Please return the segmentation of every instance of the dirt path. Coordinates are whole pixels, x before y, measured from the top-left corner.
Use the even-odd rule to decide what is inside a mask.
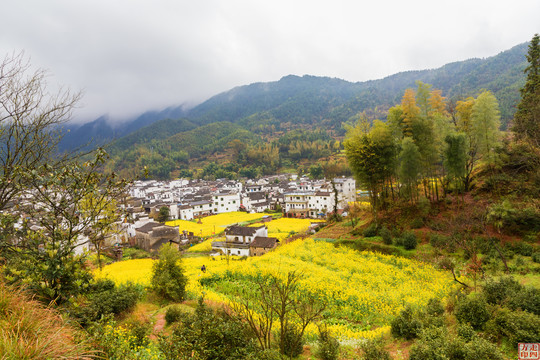
[[[164,319],[165,315],[161,313],[156,316],[156,321],[151,334],[150,337],[151,340],[157,340],[157,335],[161,333],[163,330],[166,324],[165,317]]]

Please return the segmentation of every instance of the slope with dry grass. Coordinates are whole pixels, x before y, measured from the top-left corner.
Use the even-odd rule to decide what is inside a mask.
[[[21,291],[10,287],[0,281],[0,360],[15,359],[88,359],[95,358],[98,354],[89,350],[90,346],[85,341],[83,335],[66,323],[58,313],[52,309],[46,308],[40,303],[32,299]]]

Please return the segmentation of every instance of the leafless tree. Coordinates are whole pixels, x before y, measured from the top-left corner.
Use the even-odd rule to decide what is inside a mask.
[[[46,79],[48,75],[47,71],[40,69],[34,71],[23,53],[7,55],[0,63],[0,209],[5,208],[6,204],[25,187],[23,173],[36,168],[52,159],[60,138],[60,125],[71,118],[72,112],[81,95],[61,88],[55,93],[48,93]]]

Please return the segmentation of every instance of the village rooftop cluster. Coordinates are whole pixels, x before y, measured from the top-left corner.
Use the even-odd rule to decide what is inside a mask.
[[[333,212],[335,206],[337,212],[342,213],[349,202],[354,201],[356,196],[356,181],[351,178],[336,178],[331,181],[325,180],[313,180],[288,174],[263,177],[257,180],[236,181],[230,180],[208,181],[204,180],[144,181],[135,181],[129,192],[130,197],[129,206],[125,209],[131,219],[127,229],[127,236],[136,239],[136,245],[146,250],[153,251],[166,242],[180,243],[190,241],[198,234],[189,233],[178,227],[166,226],[150,219],[156,218],[164,206],[168,209],[169,220],[192,220],[216,214],[241,211],[249,213],[263,213],[267,211],[282,211],[284,217],[321,219]],[[275,247],[276,241],[268,238],[263,228],[255,235],[254,229],[245,229],[235,226],[226,229],[225,234],[228,239],[224,242],[216,242],[213,247],[226,254],[245,255],[252,255],[258,251],[253,247],[260,243],[265,249]],[[258,240],[252,244],[257,236]]]
[[[337,193],[337,211],[342,212],[350,201],[355,201],[356,191],[356,181],[352,178],[336,178],[332,181],[324,180],[311,180],[306,177],[299,178],[295,175],[288,174],[264,177],[257,180],[246,180],[245,182],[230,180],[207,181],[203,180],[145,181],[135,181],[129,192],[131,199],[128,210],[134,220],[139,217],[147,216],[154,217],[164,205],[169,208],[169,219],[174,220],[178,219],[189,220],[214,214],[238,211],[244,211],[252,213],[261,213],[267,210],[282,210],[285,217],[309,218],[323,218],[328,214],[334,211],[335,193]]]

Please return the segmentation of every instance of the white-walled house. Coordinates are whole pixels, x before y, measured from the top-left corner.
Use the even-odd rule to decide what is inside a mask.
[[[314,194],[311,192],[298,192],[289,192],[284,194],[284,213],[290,216],[295,217],[307,217],[309,212],[309,197]]]
[[[194,215],[193,208],[191,205],[187,204],[185,205],[180,205],[178,208],[178,218],[182,220],[192,220],[194,219]]]
[[[262,212],[269,208],[267,199],[265,193],[261,192],[252,192],[242,196],[242,204],[244,208],[247,212],[253,212],[251,213]]]
[[[335,185],[338,192],[338,198],[339,208],[344,209],[348,204],[348,202],[352,202],[356,200],[356,181],[352,178],[335,178],[334,181]]]
[[[334,197],[335,197],[333,192],[328,192],[318,191],[308,198],[308,204],[310,211],[309,216],[313,218],[319,217],[319,214],[323,214],[326,215],[326,213],[333,211],[334,201]]]
[[[203,200],[201,201],[197,201],[190,203],[190,204],[193,209],[193,217],[199,217],[211,215],[213,211],[213,202],[208,200]]]
[[[240,207],[241,203],[240,193],[218,193],[213,196],[213,213],[217,214],[221,213],[228,212],[238,211]]]
[[[334,194],[331,192],[318,191],[314,192],[295,192],[284,193],[284,213],[290,217],[309,217],[314,218],[318,217],[320,213],[326,214],[327,213],[333,211],[334,198]]]

